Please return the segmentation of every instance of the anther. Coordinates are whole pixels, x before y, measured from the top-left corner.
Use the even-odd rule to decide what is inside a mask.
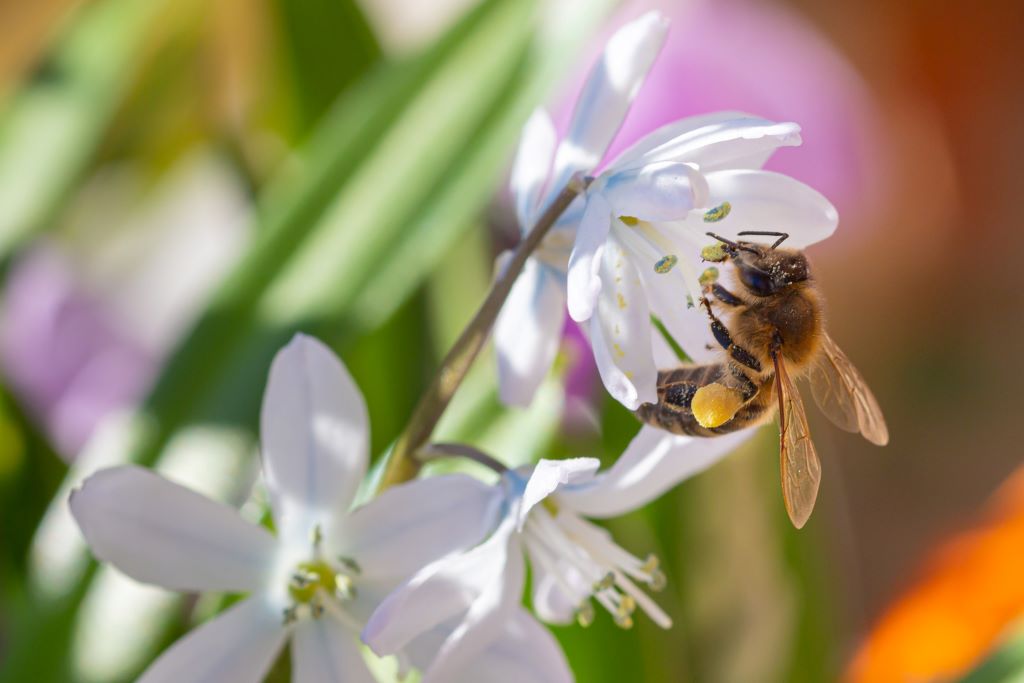
[[[595,619],[595,612],[591,603],[588,601],[579,605],[575,613],[576,621],[581,627],[586,628],[592,625]]]
[[[632,617],[628,615],[623,616],[621,615],[616,615],[614,619],[616,625],[624,630],[628,630],[632,628],[634,624]]]
[[[639,223],[639,219],[633,216],[620,216],[619,219],[622,223],[628,226],[633,227]]]
[[[647,582],[648,585],[651,590],[657,592],[664,590],[667,585],[667,578],[664,572],[659,569],[656,569],[650,572],[650,577]]]
[[[358,575],[361,574],[361,568],[354,558],[339,556],[338,559],[339,563],[352,574]]]
[[[296,605],[293,605],[286,607],[282,610],[283,622],[285,626],[295,623],[298,619],[298,609]]]
[[[704,222],[712,223],[713,222],[719,222],[729,215],[731,211],[731,204],[727,201],[721,203],[721,204],[706,211],[703,217]]]
[[[610,589],[615,585],[615,577],[613,572],[609,572],[603,576],[602,579],[595,583],[593,589],[595,593]]]

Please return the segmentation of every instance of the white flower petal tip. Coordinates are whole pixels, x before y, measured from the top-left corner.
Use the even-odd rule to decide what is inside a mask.
[[[268,531],[242,519],[235,510],[170,481],[149,470],[135,466],[121,466],[102,470],[91,476],[70,495],[69,504],[72,514],[95,555],[138,581],[176,590],[196,591],[205,590],[250,591],[261,587],[271,568],[275,550],[275,540]]]
[[[563,486],[577,484],[592,479],[601,464],[596,458],[573,458],[561,460],[552,460],[542,459],[534,466],[526,483],[517,515],[516,531],[521,531],[529,514],[535,505],[540,503]]]
[[[557,191],[575,173],[592,171],[601,160],[619,129],[631,104],[661,49],[667,33],[668,21],[657,11],[646,14],[622,27],[610,38],[600,59],[590,73],[579,96],[566,138],[559,147],[556,157],[553,190]]]
[[[792,177],[779,173],[745,169],[715,171],[707,175],[712,204],[720,205],[729,202],[729,212],[716,221],[715,230],[727,236],[735,236],[741,230],[766,231],[784,231],[789,235],[784,246],[792,248],[803,248],[827,238],[835,231],[839,221],[838,212],[832,203],[818,191]]]
[[[323,524],[336,513],[348,508],[367,469],[369,428],[366,408],[362,395],[348,371],[334,353],[321,342],[309,336],[298,334],[274,357],[261,409],[261,439],[264,472],[279,528],[289,529],[298,523],[304,536],[315,524]]]

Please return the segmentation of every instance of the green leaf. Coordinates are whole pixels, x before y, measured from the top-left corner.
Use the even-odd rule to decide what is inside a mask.
[[[1006,637],[988,657],[975,669],[960,679],[960,683],[1024,683],[1024,622],[1019,622],[1010,629]]]
[[[135,71],[148,27],[167,3],[163,0],[101,0],[83,6],[53,52],[22,91],[16,94],[0,117],[0,231],[0,261],[14,247],[53,218],[63,199],[79,178],[96,151]]]
[[[380,47],[358,5],[352,0],[274,0],[273,4],[280,21],[281,38],[285,48],[288,74],[293,85],[296,114],[300,130],[306,130],[326,112],[344,89],[350,85],[382,56]]]

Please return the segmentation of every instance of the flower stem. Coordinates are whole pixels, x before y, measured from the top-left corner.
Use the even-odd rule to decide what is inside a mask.
[[[508,467],[493,457],[469,445],[456,443],[431,443],[424,446],[417,452],[418,460],[424,463],[435,459],[455,457],[461,457],[471,460],[500,474],[508,470]]]
[[[527,235],[517,246],[504,271],[499,274],[486,298],[471,321],[443,360],[440,370],[418,403],[406,428],[397,441],[380,483],[379,490],[416,478],[422,464],[415,454],[429,439],[437,423],[482,348],[511,289],[527,260],[557,220],[589,182],[578,175],[573,177],[540,217]]]

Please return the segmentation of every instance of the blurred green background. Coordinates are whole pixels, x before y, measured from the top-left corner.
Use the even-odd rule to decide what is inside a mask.
[[[893,598],[912,583],[921,557],[940,540],[979,521],[986,500],[1022,462],[1016,422],[1024,373],[1016,359],[1024,316],[1024,291],[1017,277],[1024,248],[1018,203],[1024,175],[1024,49],[1017,35],[1024,13],[1020,2],[961,3],[777,0],[612,3],[608,0],[212,0],[0,0],[0,674],[1,681],[130,681],[161,647],[218,606],[215,596],[190,601],[139,587],[87,561],[62,508],[67,485],[98,463],[132,460],[154,466],[223,500],[242,504],[251,493],[256,415],[270,357],[296,329],[319,335],[341,353],[368,398],[376,454],[394,440],[442,355],[484,296],[495,256],[516,233],[503,186],[519,129],[534,106],[547,104],[563,122],[583,75],[611,26],[657,6],[674,20],[669,43],[624,127],[619,146],[669,120],[712,109],[738,108],[804,125],[804,148],[782,152],[776,165],[833,197],[843,218],[837,235],[809,251],[829,303],[829,328],[875,389],[889,422],[892,442],[879,450],[810,414],[825,473],[817,510],[801,533],[790,528],[780,499],[773,427],[721,464],[610,527],[625,548],[662,557],[671,582],[660,600],[677,623],[665,633],[642,619],[626,633],[602,615],[591,628],[556,628],[579,681],[829,681],[839,679],[863,637]],[[492,358],[484,356],[444,425],[445,434],[484,445],[510,462],[550,455],[618,455],[637,428],[632,417],[603,394],[577,333],[568,329],[560,367],[531,411],[503,411],[495,398]]]

